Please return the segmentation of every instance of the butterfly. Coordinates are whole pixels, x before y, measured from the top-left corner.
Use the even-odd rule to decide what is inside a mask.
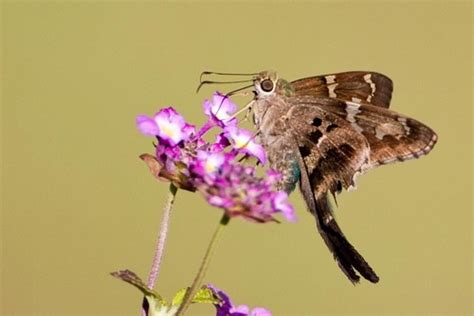
[[[379,277],[363,257],[347,239],[336,221],[329,200],[330,194],[335,198],[343,189],[350,190],[356,188],[356,177],[375,167],[394,162],[418,158],[429,153],[437,141],[437,135],[431,128],[412,118],[397,113],[389,109],[394,83],[386,76],[377,72],[357,71],[345,72],[309,77],[289,82],[283,79],[274,71],[264,71],[253,75],[251,80],[254,93],[254,98],[251,104],[256,131],[256,141],[264,146],[271,168],[278,170],[283,176],[277,187],[289,193],[298,186],[309,210],[316,220],[317,228],[325,243],[332,253],[338,265],[351,282],[357,283],[361,276],[373,283],[379,282]]]

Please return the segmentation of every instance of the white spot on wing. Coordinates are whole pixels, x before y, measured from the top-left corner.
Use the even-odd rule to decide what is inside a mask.
[[[364,130],[357,124],[355,117],[357,114],[361,112],[359,109],[360,108],[360,104],[350,102],[346,102],[346,109],[345,109],[347,114],[346,116],[346,120],[350,122],[352,127],[358,132],[360,133]]]
[[[378,139],[382,140],[385,135],[387,135],[384,130],[380,128],[377,126],[375,129],[376,133],[375,135]]]
[[[337,96],[335,92],[335,88],[336,88],[338,84],[336,83],[334,84],[332,84],[327,86],[329,95],[329,97],[336,98]]]
[[[375,127],[375,135],[378,139],[382,140],[385,135],[392,135],[392,131],[391,124],[387,123],[381,123]]]
[[[370,169],[373,167],[373,164],[369,162],[370,153],[370,149],[367,147],[364,151],[365,162],[360,166],[359,170],[356,171],[353,175],[351,180],[352,184],[348,187],[347,191],[352,191],[356,190],[357,186],[356,182],[358,177],[359,176],[364,174]]]
[[[369,84],[371,89],[371,94],[367,96],[366,102],[371,102],[372,97],[374,96],[376,90],[376,86],[374,82],[371,79],[371,74],[367,74],[363,77],[365,81],[365,82]]]
[[[337,76],[333,75],[327,75],[329,76],[325,76],[326,82],[326,84],[330,84],[335,83],[335,77]]]
[[[403,117],[399,117],[397,118],[398,122],[402,124],[405,130],[406,135],[409,135],[410,133],[410,128],[407,124],[407,118]]]

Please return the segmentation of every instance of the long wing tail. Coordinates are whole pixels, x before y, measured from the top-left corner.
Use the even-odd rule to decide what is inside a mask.
[[[360,278],[357,271],[365,278],[371,282],[376,283],[380,280],[375,272],[356,249],[351,245],[342,232],[332,214],[327,195],[320,193],[317,197],[314,189],[311,184],[307,173],[307,169],[302,157],[297,154],[298,163],[301,169],[300,186],[301,192],[310,211],[315,217],[319,233],[320,233],[326,244],[333,254],[336,261],[341,269],[346,275],[352,283],[357,283]]]
[[[334,218],[331,211],[327,197],[316,198],[315,209],[311,211],[315,217],[319,231],[326,244],[333,254],[336,261],[343,272],[344,272],[351,282],[356,283],[361,279],[357,273],[358,272],[366,279],[373,283],[377,283],[379,278],[374,271],[361,255],[349,242],[344,235]]]

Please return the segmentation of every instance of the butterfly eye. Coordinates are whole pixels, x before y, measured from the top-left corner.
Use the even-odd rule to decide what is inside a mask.
[[[261,82],[261,89],[265,92],[270,92],[272,91],[274,86],[272,81],[270,79],[266,79]]]

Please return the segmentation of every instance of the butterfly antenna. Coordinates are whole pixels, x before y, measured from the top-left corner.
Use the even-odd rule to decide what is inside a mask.
[[[205,81],[201,81],[196,90],[196,93],[199,92],[199,91],[203,85],[210,84],[231,84],[238,83],[253,82],[253,79],[248,79],[250,80],[244,80],[226,81],[211,81],[207,80]]]
[[[200,76],[200,81],[202,81],[202,77],[206,75],[223,75],[240,76],[255,76],[259,74],[257,73],[231,73],[219,72],[207,71],[203,71]]]
[[[249,85],[248,85],[244,87],[240,88],[237,89],[229,92],[224,95],[227,97],[229,97],[236,94],[237,92],[247,89],[254,86],[253,85],[253,84]]]

